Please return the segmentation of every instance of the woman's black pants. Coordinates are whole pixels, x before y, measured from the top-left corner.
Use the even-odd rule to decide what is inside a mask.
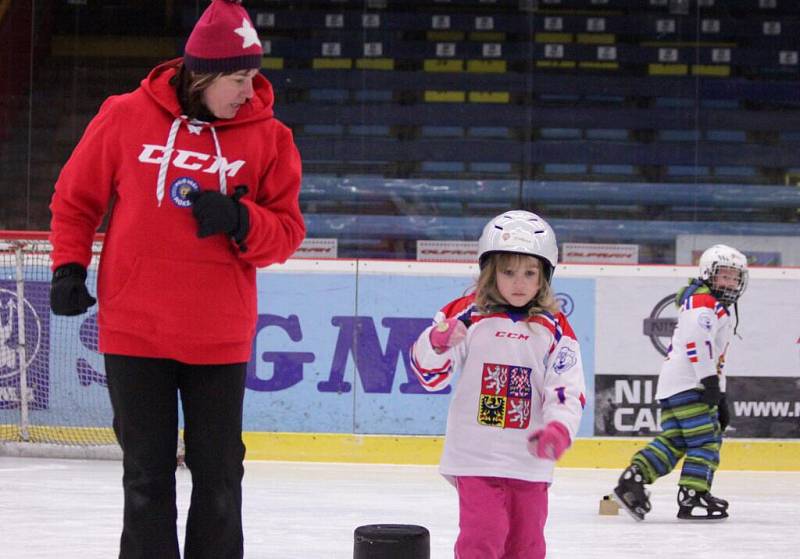
[[[187,519],[184,552],[184,559],[238,559],[243,557],[243,538],[241,517],[244,446],[241,435],[246,363],[218,365],[191,365],[167,359],[156,359],[106,354],[105,361],[108,386],[113,412],[113,428],[123,452],[124,515],[119,558],[124,559],[171,559],[180,557],[176,524],[177,514],[175,480],[178,424],[178,400],[179,395],[184,417],[185,460],[192,476],[192,491]]]

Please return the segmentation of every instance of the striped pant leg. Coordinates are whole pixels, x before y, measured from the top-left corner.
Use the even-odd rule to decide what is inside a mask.
[[[632,459],[632,463],[637,464],[644,474],[647,483],[652,483],[657,479],[671,472],[686,452],[686,446],[680,424],[668,399],[661,401],[661,421],[662,432],[657,436],[645,447],[636,453]]]
[[[678,485],[702,491],[708,491],[711,486],[714,474],[719,465],[722,433],[717,416],[716,408],[708,406],[700,400],[700,392],[691,390],[686,393],[694,393],[694,401],[676,409],[676,416],[681,428],[686,445],[686,454]]]

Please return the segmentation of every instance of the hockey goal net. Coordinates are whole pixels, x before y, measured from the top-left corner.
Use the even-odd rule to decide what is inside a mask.
[[[84,315],[73,317],[54,316],[50,311],[49,301],[51,250],[46,233],[0,232],[0,444],[7,453],[102,456],[106,453],[117,454],[116,440],[111,428],[112,416],[102,359],[97,350],[96,306]],[[102,241],[99,237],[93,245],[93,259],[88,271],[87,285],[91,293],[96,293],[96,272]]]

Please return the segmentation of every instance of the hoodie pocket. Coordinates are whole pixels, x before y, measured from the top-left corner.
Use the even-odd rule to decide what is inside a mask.
[[[152,333],[167,336],[178,336],[199,341],[243,341],[253,329],[255,306],[246,304],[239,286],[245,279],[236,277],[242,272],[235,264],[145,257],[137,257],[130,275],[119,290],[106,301],[101,301],[103,322],[112,329],[137,333],[141,336],[148,336]]]

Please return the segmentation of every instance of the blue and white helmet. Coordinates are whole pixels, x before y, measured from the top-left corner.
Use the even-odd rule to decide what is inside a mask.
[[[479,263],[481,268],[485,265],[487,257],[493,253],[504,252],[534,256],[542,262],[545,278],[550,284],[558,259],[558,251],[555,234],[551,227],[544,219],[533,213],[521,210],[512,210],[504,213],[492,219],[484,228],[478,244],[478,251]]]
[[[707,249],[700,258],[699,263],[700,278],[708,287],[719,302],[726,306],[735,303],[745,290],[748,282],[747,258],[739,251],[727,245],[717,244]],[[734,287],[725,287],[717,284],[716,277],[721,268],[729,268],[739,271],[738,284]]]

